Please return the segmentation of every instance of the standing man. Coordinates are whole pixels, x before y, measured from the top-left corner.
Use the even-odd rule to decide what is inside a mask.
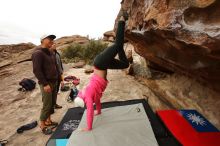
[[[57,86],[57,94],[58,94],[60,86],[60,83],[62,87],[64,85],[63,80],[63,71],[64,71],[62,62],[60,54],[56,49],[56,45],[54,44],[52,47],[52,49],[54,53],[56,59],[56,63],[58,71],[58,75]],[[57,103],[57,95],[54,100],[54,109],[59,109],[63,107],[59,105]]]
[[[40,116],[40,120],[41,122],[40,127],[45,135],[51,134],[53,130],[47,127],[57,125],[57,123],[56,122],[52,122],[51,118],[51,114],[55,113],[54,112],[53,104],[54,102],[53,100],[56,98],[57,94],[57,83],[58,73],[57,69],[55,56],[51,50],[50,50],[53,44],[54,44],[54,39],[57,37],[54,35],[44,35],[41,39],[41,45],[37,48],[36,49],[32,55],[33,68],[33,72],[38,80],[42,96],[43,107],[42,108]]]

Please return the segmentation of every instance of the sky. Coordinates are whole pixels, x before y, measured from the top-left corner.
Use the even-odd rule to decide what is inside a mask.
[[[32,42],[36,45],[40,43],[39,39],[42,35],[47,34],[54,34],[58,37],[76,35],[76,34],[80,35],[85,36],[89,35],[90,38],[98,38],[102,37],[104,32],[112,30],[114,25],[115,19],[119,11],[120,7],[120,0],[0,0],[0,44],[14,44],[24,42]]]

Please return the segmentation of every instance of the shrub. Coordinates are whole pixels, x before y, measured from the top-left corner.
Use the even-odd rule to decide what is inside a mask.
[[[84,50],[84,46],[83,46],[79,44],[73,44],[73,45],[66,47],[68,48],[63,49],[61,54],[62,56],[62,58],[71,59],[75,58],[76,57],[82,57],[82,54],[79,53],[83,51],[81,50]]]
[[[103,51],[108,45],[107,43],[103,43],[101,40],[97,40],[91,39],[88,44],[74,44],[62,50],[62,57],[65,61],[63,62],[71,62],[75,61],[84,60],[88,63],[92,63],[92,62],[96,55]]]

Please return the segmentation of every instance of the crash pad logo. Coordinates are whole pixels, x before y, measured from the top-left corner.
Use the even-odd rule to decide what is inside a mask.
[[[63,124],[63,126],[62,130],[66,131],[69,130],[76,130],[78,128],[80,121],[81,120],[71,120]]]
[[[201,117],[196,115],[197,114],[188,113],[190,114],[187,114],[188,119],[193,123],[196,123],[198,125],[205,126],[206,124],[205,120]]]
[[[179,112],[188,122],[197,132],[219,132],[219,130],[215,127],[204,117],[198,112],[195,110],[180,110]]]

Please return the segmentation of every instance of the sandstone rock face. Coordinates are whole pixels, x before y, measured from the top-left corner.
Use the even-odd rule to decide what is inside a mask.
[[[57,49],[61,49],[65,48],[74,43],[84,44],[89,42],[89,38],[88,37],[84,37],[79,35],[74,35],[72,36],[67,36],[56,39],[55,42],[57,46]]]
[[[8,45],[0,45],[0,61],[2,61],[7,58],[10,58],[13,54],[18,53],[25,51],[26,51],[35,47],[35,45],[31,43],[20,43],[22,44]]]
[[[173,109],[195,109],[201,113],[218,128],[220,125],[220,112],[219,108],[220,104],[219,95],[220,93],[208,88],[205,86],[199,83],[193,79],[177,73],[170,73],[163,69],[164,68],[159,68],[143,57],[139,55],[134,51],[132,51],[133,62],[128,69],[125,70],[125,73],[134,76],[135,80],[144,85],[144,90],[150,89],[156,96],[156,98],[149,94],[142,94],[147,98],[149,98],[149,102],[152,107],[156,110]],[[127,57],[130,50],[134,50],[134,46],[128,43],[124,45]],[[133,85],[135,88],[136,84]]]
[[[132,61],[132,62],[129,67],[130,68],[126,69],[126,74],[148,78],[150,77],[150,73],[148,67],[147,68],[147,63],[145,59],[146,58],[144,58],[137,54],[134,50],[134,46],[128,43],[124,45],[124,47],[128,60]]]
[[[136,52],[148,60],[172,71],[185,74],[186,75],[197,79],[209,85],[220,92],[220,0],[123,0],[122,8],[127,10],[130,15],[126,29],[126,37],[134,46]]]
[[[17,63],[27,60],[31,58],[31,51],[32,53],[34,46],[35,48],[35,45],[31,43],[20,43],[22,44],[10,45],[0,45],[0,68],[10,65],[13,63]]]
[[[115,33],[112,29],[112,31],[108,31],[104,33],[104,35],[103,40],[106,41],[113,42],[115,38]]]

